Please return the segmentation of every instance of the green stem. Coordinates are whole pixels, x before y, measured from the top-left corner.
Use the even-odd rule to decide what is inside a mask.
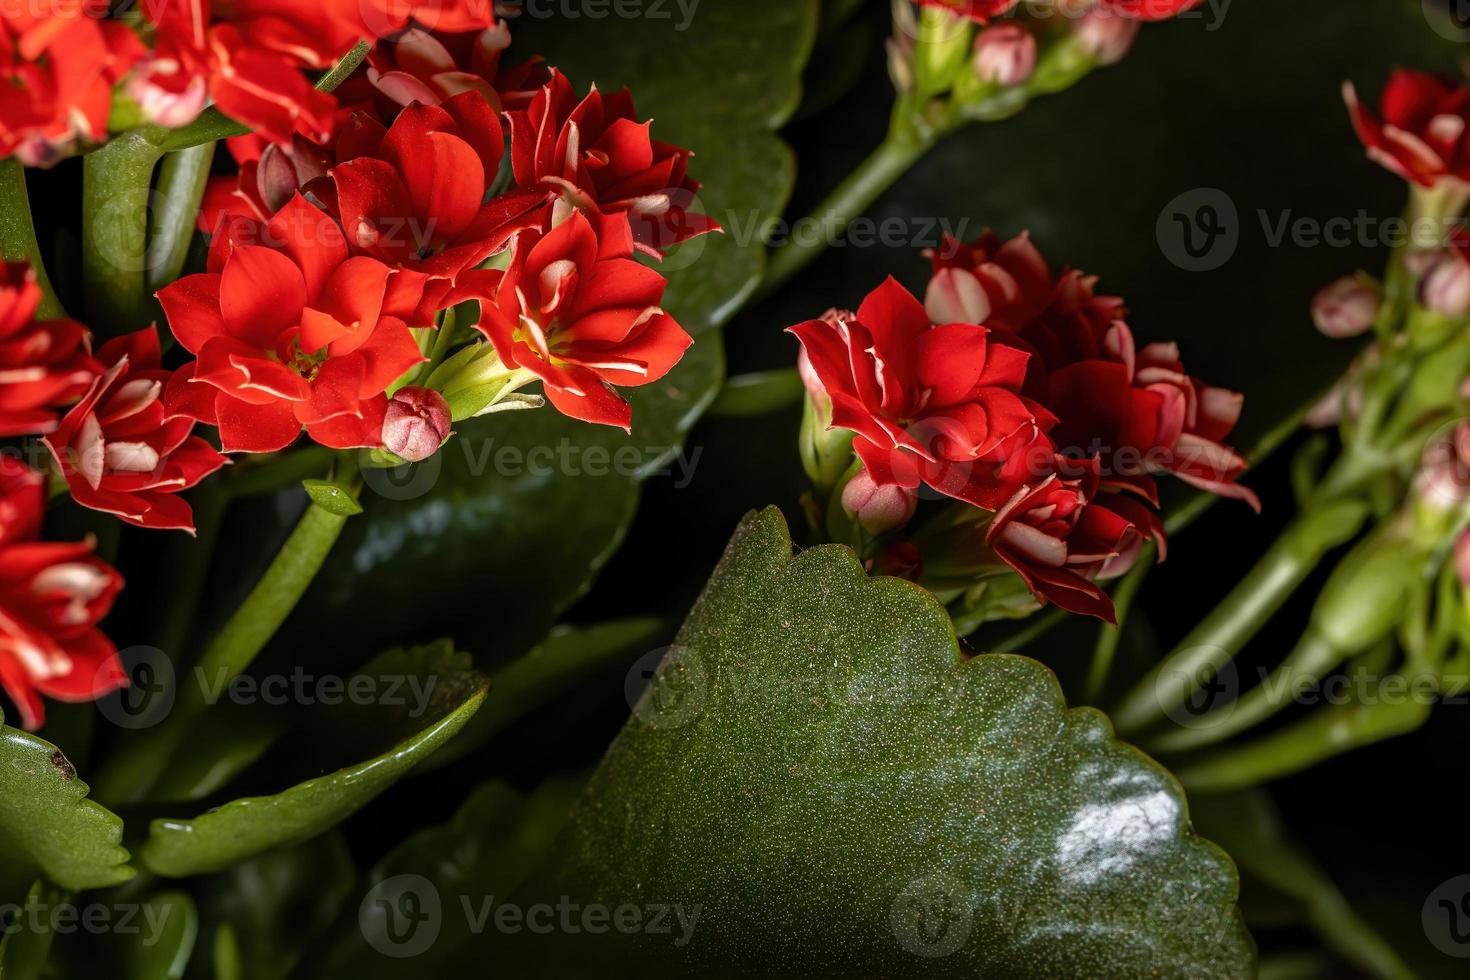
[[[1407,699],[1399,702],[1381,701],[1371,704],[1336,705],[1315,711],[1299,721],[1253,741],[1221,751],[1189,767],[1176,770],[1179,779],[1191,794],[1221,792],[1246,788],[1309,768],[1325,760],[1362,746],[1413,731],[1422,725],[1431,711],[1431,703]]]
[[[83,159],[83,198],[82,263],[85,316],[90,327],[105,335],[117,335],[141,328],[155,318],[155,308],[146,281],[148,220],[152,173],[164,151],[135,132],[122,135]]]
[[[248,668],[300,600],[341,533],[347,518],[311,504],[257,585],[207,647],[188,677],[178,676],[176,700],[166,720],[125,743],[102,772],[96,795],[115,804],[135,803],[143,799],[168,766],[189,733],[193,723],[209,706],[208,691],[218,691]],[[351,479],[356,494],[355,454],[345,453],[341,458],[353,472],[337,476],[340,481]]]
[[[1368,514],[1368,507],[1359,501],[1330,502],[1307,511],[1286,528],[1264,556],[1213,611],[1193,629],[1165,659],[1137,683],[1112,714],[1118,732],[1132,734],[1159,721],[1181,705],[1205,681],[1214,676],[1264,624],[1307,577],[1327,553],[1355,538]]]
[[[214,157],[216,144],[210,142],[167,154],[161,163],[157,193],[157,201],[147,246],[146,287],[152,293],[178,279],[184,267]]]
[[[1102,623],[1094,649],[1087,683],[1083,697],[1083,704],[1097,705],[1102,699],[1131,606],[1154,563],[1156,546],[1150,542],[1141,551],[1134,566],[1118,584],[1113,593],[1117,625]]]
[[[0,161],[0,257],[7,261],[27,261],[34,272],[43,297],[37,313],[40,319],[58,319],[65,316],[65,311],[57,298],[43,262],[34,229],[23,164],[14,157]]]
[[[765,275],[754,299],[768,297],[810,264],[851,222],[865,211],[934,144],[935,139],[902,138],[891,135],[817,207],[813,215],[818,227],[814,233],[803,220],[794,226],[791,239],[770,254]]]

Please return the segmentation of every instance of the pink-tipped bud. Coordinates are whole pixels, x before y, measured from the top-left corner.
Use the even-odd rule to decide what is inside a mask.
[[[1140,30],[1141,22],[1134,18],[1117,14],[1105,8],[1094,8],[1079,20],[1076,27],[1078,43],[1082,51],[1102,66],[1112,65],[1122,60],[1130,50]]]
[[[1459,422],[1447,435],[1434,441],[1427,447],[1422,459],[1418,482],[1420,497],[1424,503],[1438,510],[1456,509],[1470,499],[1470,420]]]
[[[1311,304],[1311,314],[1317,329],[1328,338],[1341,339],[1359,336],[1371,329],[1381,307],[1381,294],[1377,284],[1365,276],[1345,276],[1324,287],[1315,294]]]
[[[1453,556],[1456,571],[1462,584],[1466,589],[1470,589],[1470,529],[1461,532],[1454,545]]]
[[[866,469],[861,469],[847,484],[842,493],[842,505],[847,514],[857,520],[864,530],[873,535],[878,535],[903,526],[914,516],[918,501],[917,490],[900,486],[879,486]]]
[[[405,461],[416,462],[433,456],[451,433],[451,410],[443,396],[434,390],[417,386],[408,386],[395,393],[387,406],[382,433],[385,448]]]
[[[208,100],[207,80],[201,75],[189,75],[175,60],[159,58],[136,67],[127,85],[127,94],[137,102],[145,117],[152,123],[167,128],[178,128],[193,122],[205,108]]]
[[[1447,317],[1460,317],[1470,312],[1470,264],[1457,256],[1451,254],[1434,266],[1423,281],[1422,302],[1428,309]]]
[[[973,63],[974,69],[981,81],[1008,87],[1019,85],[1029,79],[1035,68],[1037,59],[1037,45],[1034,36],[1019,23],[1007,22],[993,25],[982,30],[975,39]]]

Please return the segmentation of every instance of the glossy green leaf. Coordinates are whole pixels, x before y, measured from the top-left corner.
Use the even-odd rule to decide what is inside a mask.
[[[316,623],[328,617],[344,646],[423,639],[422,623],[454,636],[486,665],[530,648],[587,588],[620,543],[636,511],[641,480],[664,468],[719,388],[725,367],[717,326],[726,320],[759,279],[765,255],[759,237],[734,228],[731,234],[705,236],[675,250],[660,266],[670,283],[663,305],[697,340],[682,362],[664,381],[628,392],[633,406],[633,434],[565,419],[549,407],[469,420],[438,456],[414,468],[365,474],[365,516],[351,523],[293,626],[298,650],[310,642]],[[703,6],[686,26],[680,18],[524,19],[517,28],[517,45],[543,53],[583,90],[593,82],[606,91],[631,85],[640,115],[654,118],[655,136],[695,150],[691,171],[703,184],[700,205],[724,224],[729,214],[746,224],[781,211],[794,181],[794,160],[773,133],[797,103],[800,72],[811,47],[817,13],[815,0],[757,0]]]
[[[307,843],[270,852],[237,865],[209,879],[201,894],[202,940],[194,961],[198,965],[211,960],[210,968],[199,972],[216,980],[279,980],[287,976],[335,919],[353,890],[357,875],[350,853],[340,834],[333,831]]]
[[[0,926],[5,930],[0,942],[0,980],[41,980],[55,935],[46,916],[32,918],[25,910],[52,907],[66,901],[66,893],[38,880],[29,891],[18,909],[0,910]]]
[[[157,819],[152,822],[149,835],[140,852],[140,860],[153,872],[174,877],[216,871],[273,848],[302,842],[333,826],[360,809],[457,734],[482,705],[489,682],[475,674],[462,682],[436,684],[424,715],[433,720],[425,728],[422,716],[410,720],[421,729],[381,756],[296,785],[276,795],[235,800],[192,819]],[[408,669],[424,657],[437,658],[440,646],[392,654]],[[410,719],[400,711],[388,725],[400,725]],[[312,751],[305,743],[297,751]],[[358,714],[356,707],[343,713]],[[369,706],[361,710],[376,714]]]
[[[472,910],[488,897],[504,898],[526,878],[554,839],[582,783],[552,779],[526,798],[502,783],[487,783],[472,792],[450,823],[425,829],[408,838],[378,863],[354,901],[348,903],[332,932],[296,974],[300,979],[339,976],[356,978],[450,976],[454,959],[482,942],[470,932],[470,919],[463,915],[461,897],[469,898]],[[422,951],[409,945],[420,938],[395,928],[390,932],[387,917],[395,904],[391,882],[408,877],[425,899],[432,895],[442,913]],[[411,951],[411,956],[392,955]]]
[[[712,416],[725,418],[763,415],[789,408],[800,403],[805,390],[795,367],[739,375],[729,378],[710,410]]]
[[[1161,766],[1113,738],[1107,718],[1092,709],[1067,709],[1051,673],[1032,660],[999,654],[963,659],[944,610],[926,593],[904,580],[867,577],[849,549],[827,545],[795,555],[783,516],[770,509],[745,520],[651,686],[584,793],[529,897],[568,895],[584,904],[672,904],[699,918],[686,947],[673,935],[516,937],[540,965],[585,942],[583,965],[604,961],[631,975],[635,961],[717,976],[772,972],[796,976],[1245,977],[1253,970],[1254,947],[1236,912],[1237,876],[1225,853],[1191,833],[1183,790]]]
[[[496,672],[494,685],[485,705],[459,736],[424,764],[425,770],[445,766],[483,746],[513,722],[554,701],[558,697],[616,663],[626,663],[651,650],[664,625],[658,619],[640,618],[609,622],[590,627],[558,627],[541,644]]]
[[[67,889],[98,888],[118,884],[132,877],[128,851],[119,845],[124,831],[121,819],[87,797],[89,790],[65,755],[53,745],[27,733],[0,725],[0,897],[22,895],[39,877]]]
[[[347,490],[329,481],[318,479],[303,480],[303,486],[311,500],[318,506],[337,516],[349,517],[362,513],[363,509],[358,500]]]

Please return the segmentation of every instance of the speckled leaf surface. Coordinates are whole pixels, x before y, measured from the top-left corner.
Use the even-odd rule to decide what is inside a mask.
[[[963,661],[946,615],[927,593],[899,579],[868,578],[848,549],[826,545],[795,556],[781,513],[770,510],[745,519],[653,683],[582,796],[534,892],[606,903],[666,903],[702,911],[691,943],[678,949],[667,936],[606,937],[619,964],[640,958],[715,975],[981,977],[1246,977],[1253,972],[1254,947],[1236,912],[1237,877],[1226,854],[1190,832],[1183,790],[1162,767],[1113,738],[1107,718],[1092,709],[1067,709],[1051,672],[1027,658],[987,655]],[[584,967],[610,951],[591,939]],[[554,944],[532,944],[541,957],[556,953]]]
[[[62,752],[51,744],[26,733],[0,724],[0,902],[21,900],[38,877],[67,889],[101,888],[120,883],[132,877],[128,851],[119,845],[123,834],[122,819],[88,798],[89,788]]]
[[[519,50],[543,52],[582,91],[594,83],[606,91],[632,85],[640,116],[654,117],[654,136],[693,149],[692,174],[704,184],[699,204],[723,224],[740,223],[726,235],[705,236],[678,248],[659,267],[670,282],[663,305],[696,339],[674,372],[656,384],[628,391],[633,407],[633,433],[564,419],[549,407],[468,421],[441,454],[408,477],[369,474],[363,517],[353,519],[304,607],[343,625],[349,641],[370,637],[377,643],[422,640],[418,625],[431,622],[488,662],[529,649],[588,587],[622,540],[636,511],[641,481],[668,466],[685,436],[717,392],[725,374],[719,327],[758,282],[765,259],[761,240],[750,231],[761,217],[779,214],[794,184],[795,158],[773,133],[798,102],[800,75],[812,45],[817,17],[816,0],[757,0],[701,5],[687,25],[671,3],[671,18],[522,19],[516,29]],[[293,629],[304,644],[313,624],[298,619]]]

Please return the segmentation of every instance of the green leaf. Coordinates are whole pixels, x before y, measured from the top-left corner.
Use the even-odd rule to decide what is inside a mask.
[[[381,756],[299,784],[275,795],[235,800],[191,820],[159,819],[152,821],[149,837],[141,849],[140,859],[152,872],[173,877],[213,872],[273,848],[307,841],[359,810],[458,733],[484,702],[488,682],[480,679],[467,686],[443,685],[446,695],[436,690],[428,716],[438,719]],[[405,663],[416,662],[414,651],[395,655]],[[310,751],[310,746],[300,745],[297,751]],[[437,648],[424,648],[432,654]]]
[[[698,919],[687,947],[674,935],[518,937],[540,970],[564,968],[555,958],[585,942],[583,965],[611,962],[630,975],[636,962],[720,976],[773,971],[799,976],[1242,977],[1251,975],[1255,950],[1236,913],[1237,878],[1224,852],[1191,833],[1183,790],[1161,766],[1113,738],[1107,718],[1092,709],[1066,709],[1052,673],[1029,659],[996,654],[964,660],[944,610],[926,592],[900,579],[868,578],[849,549],[825,545],[796,555],[780,512],[769,510],[744,521],[651,686],[584,793],[528,898],[566,895],[585,905],[669,904]]]
[[[226,980],[232,968],[235,976],[249,980],[278,980],[287,976],[308,949],[315,948],[318,938],[333,922],[352,892],[358,874],[340,833],[331,832],[303,845],[276,850],[242,863],[208,880],[200,901],[204,937],[196,962],[214,958],[216,980]]]
[[[621,542],[637,509],[640,482],[665,467],[718,390],[725,367],[717,326],[727,319],[760,278],[765,253],[759,238],[744,227],[681,245],[659,267],[670,283],[663,305],[696,339],[683,361],[664,381],[628,391],[633,407],[633,434],[565,419],[548,407],[458,422],[457,437],[430,461],[395,473],[366,473],[365,516],[351,523],[293,626],[295,642],[279,643],[283,656],[311,645],[319,621],[332,620],[340,647],[422,640],[424,623],[475,651],[484,665],[517,654],[539,641],[584,592]],[[630,84],[641,117],[653,117],[656,138],[693,148],[692,174],[703,183],[700,204],[723,223],[732,220],[748,224],[781,211],[794,181],[793,155],[773,134],[798,101],[800,72],[811,47],[818,10],[814,0],[758,0],[748,3],[708,5],[681,30],[682,19],[558,19],[553,25],[526,18],[517,29],[517,44],[544,54],[583,90],[593,82],[606,91]]]
[[[353,977],[359,979],[402,976],[448,976],[454,957],[475,941],[458,897],[468,895],[473,903],[512,892],[540,861],[560,827],[582,783],[568,780],[551,780],[525,799],[504,783],[486,783],[471,793],[450,823],[422,830],[407,839],[379,862],[355,901],[347,903],[332,933],[314,948],[318,951],[296,974],[300,977]],[[443,915],[424,949],[407,950],[392,939],[386,917],[394,902],[393,881],[410,881],[423,895],[438,898]],[[413,951],[411,958],[391,955]]]
[[[629,662],[632,654],[648,652],[664,626],[659,619],[640,618],[609,622],[586,628],[557,627],[543,642],[496,673],[494,686],[485,706],[458,737],[424,764],[424,770],[441,768],[484,746],[507,726],[547,704],[610,665]]]
[[[337,516],[348,517],[363,513],[363,508],[356,498],[347,490],[327,480],[315,479],[303,480],[303,486],[311,500],[318,506]]]
[[[711,416],[724,418],[763,415],[789,408],[799,403],[805,391],[796,369],[791,367],[730,377],[710,410]]]
[[[181,891],[166,891],[149,894],[130,886],[93,899],[75,900],[77,918],[84,922],[96,909],[110,912],[106,928],[57,928],[61,939],[53,954],[53,970],[46,976],[83,977],[104,976],[118,980],[178,980],[183,977],[194,952],[199,932],[199,915],[192,897]]]
[[[65,755],[53,745],[24,732],[0,725],[0,898],[25,891],[39,877],[69,890],[108,887],[132,878],[128,851],[119,845],[124,831],[121,819],[87,797],[89,790]]]
[[[30,917],[25,910],[54,908],[66,900],[66,893],[38,880],[25,897],[24,905],[8,920],[4,912],[0,912],[0,926],[5,930],[0,942],[0,980],[39,980],[42,976],[54,938],[49,916]]]

